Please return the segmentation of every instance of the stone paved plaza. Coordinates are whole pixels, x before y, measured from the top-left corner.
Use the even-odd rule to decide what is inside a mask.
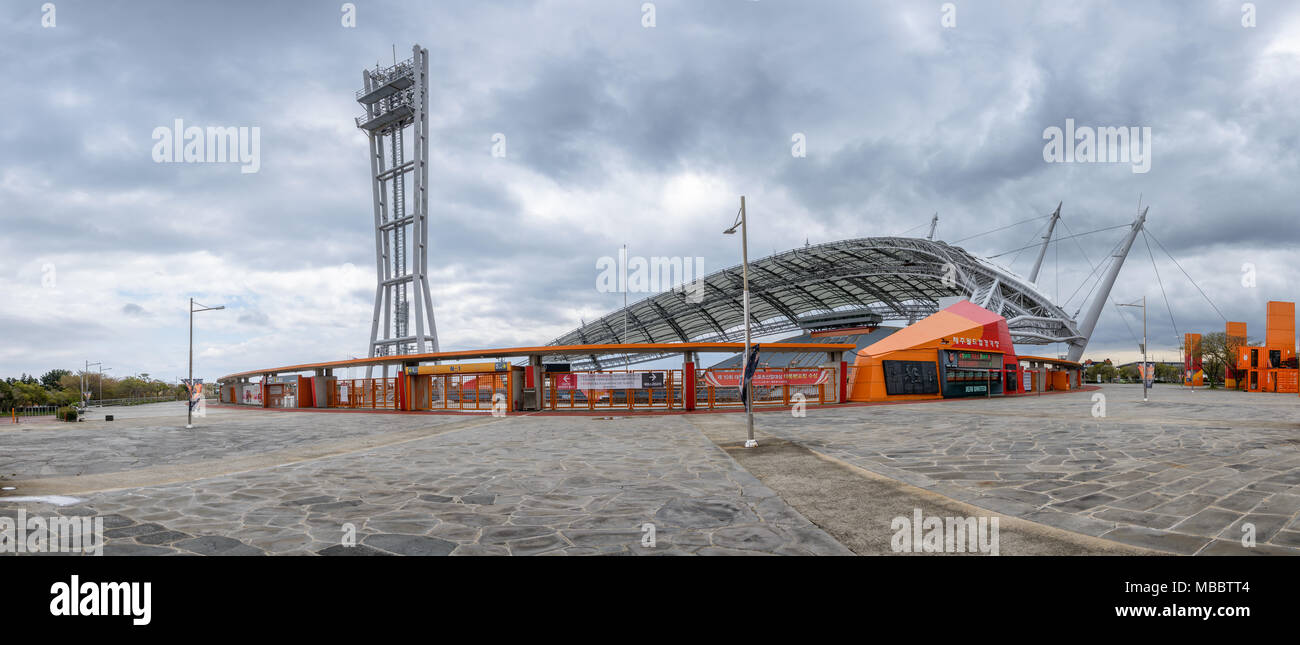
[[[0,433],[0,445],[19,447],[0,458],[0,470],[21,493],[70,493],[85,501],[60,508],[40,503],[0,503],[9,516],[23,505],[31,512],[104,516],[108,555],[215,554],[431,555],[516,554],[847,554],[851,553],[796,512],[682,418],[664,417],[612,420],[576,417],[515,417],[267,412],[212,409],[194,432],[156,418]],[[147,468],[170,459],[167,449],[193,470],[196,458],[238,463],[250,450],[280,451],[308,441],[330,443],[342,454],[179,482],[171,471]],[[77,493],[80,477],[59,477],[67,489],[41,485],[103,456],[117,467],[132,466],[131,442],[139,443],[138,471],[99,479],[122,490]],[[393,442],[370,449],[348,446],[350,428],[374,438]],[[357,547],[340,545],[346,525],[355,528]],[[647,522],[655,525],[654,547],[642,546]],[[75,453],[54,459],[34,448]],[[158,476],[166,483],[138,485]]]
[[[1089,392],[1020,397],[1010,400],[957,400],[921,405],[896,405],[864,409],[845,408],[810,412],[805,420],[781,415],[764,418],[763,430],[860,467],[986,509],[1075,532],[1147,548],[1181,554],[1229,554],[1241,551],[1242,523],[1255,524],[1256,553],[1300,554],[1300,396],[1195,390],[1165,385],[1152,389],[1150,402],[1141,402],[1141,386],[1104,387],[1105,418],[1092,416],[1097,403]]]
[[[733,459],[745,425],[743,414],[614,417],[446,415],[291,412],[213,408],[187,432],[182,403],[113,410],[117,420],[0,426],[0,486],[15,487],[0,496],[0,514],[93,515],[105,518],[106,554],[444,555],[717,554],[851,554],[845,543],[808,520],[818,509],[799,496],[802,512]],[[1300,554],[1300,397],[1158,387],[1145,405],[1136,386],[1104,387],[1106,417],[1093,417],[1094,393],[809,410],[803,419],[779,411],[755,415],[760,441],[793,443],[827,457],[825,468],[856,467],[985,510],[1107,544],[1178,554]],[[1241,524],[1254,523],[1258,547],[1241,549]],[[654,546],[643,545],[646,524],[654,525]],[[355,531],[356,546],[342,546],[345,533]]]

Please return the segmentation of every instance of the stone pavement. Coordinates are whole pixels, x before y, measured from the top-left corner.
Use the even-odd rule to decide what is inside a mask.
[[[1091,416],[1096,403],[1089,392],[994,400],[956,400],[930,404],[808,410],[805,419],[773,414],[756,416],[760,430],[854,465],[975,506],[1078,533],[1176,554],[1300,554],[1300,399],[1294,395],[1254,394],[1163,386],[1152,390],[1150,403],[1142,404],[1140,386],[1105,386],[1100,393],[1105,396],[1106,417]],[[1254,524],[1257,547],[1243,550],[1241,540],[1245,523]]]
[[[450,416],[360,415],[348,413],[310,414],[208,407],[204,418],[195,417],[195,429],[185,430],[186,405],[183,401],[127,407],[92,408],[82,423],[28,424],[0,424],[0,478],[27,479],[35,477],[70,476],[117,472],[161,464],[191,464],[215,459],[259,454],[293,447],[407,429],[425,428],[458,420]],[[103,421],[105,413],[116,416],[112,422]]]
[[[680,417],[618,419],[511,416],[505,419],[479,418],[468,428],[377,448],[192,481],[85,494],[83,503],[59,508],[39,503],[0,503],[0,514],[13,515],[20,505],[32,513],[104,516],[108,555],[220,554],[330,555],[621,554],[847,554],[851,553],[801,516]],[[283,413],[234,410],[225,418],[208,418],[214,435],[229,421],[240,436],[249,425],[269,424],[266,431],[287,433],[277,444],[330,433],[337,423],[359,427],[397,423],[448,423],[464,417]],[[248,449],[242,441],[224,441],[218,446],[182,453],[183,460],[202,452],[226,455]],[[58,436],[54,430],[43,439],[48,451],[63,446],[77,453],[81,435]],[[132,432],[165,433],[175,428],[152,425]],[[349,527],[355,531],[356,547],[340,544]],[[654,546],[644,545],[646,523],[654,525]],[[41,479],[15,481],[18,494]],[[40,436],[24,436],[23,445],[41,445]]]
[[[105,519],[107,554],[462,555],[489,554],[849,554],[849,550],[785,500],[774,476],[767,486],[715,444],[722,423],[743,432],[742,415],[672,416],[596,417],[354,414],[214,409],[191,431],[184,430],[184,404],[161,404],[117,411],[118,421],[0,429],[0,485],[17,488],[0,494],[0,514],[97,515]],[[1158,387],[1143,405],[1138,387],[1106,386],[1106,417],[1094,418],[1092,392],[1003,399],[820,409],[811,406],[803,419],[782,411],[755,415],[760,434],[974,507],[1116,543],[1178,554],[1300,554],[1300,397]],[[56,495],[77,497],[72,505],[12,500],[13,495]],[[1259,546],[1243,550],[1241,527],[1252,523]],[[813,514],[814,489],[788,495]],[[874,542],[853,544],[861,552],[882,552]],[[654,527],[654,546],[643,546],[648,524]],[[842,480],[842,490],[866,490]],[[356,546],[341,545],[354,530]]]

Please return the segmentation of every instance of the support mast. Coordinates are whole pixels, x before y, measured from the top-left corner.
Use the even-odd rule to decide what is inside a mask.
[[[1028,277],[1029,283],[1036,283],[1037,277],[1046,253],[1051,242],[1055,226],[1060,216],[1060,212],[1063,202],[1059,202],[1057,208],[1053,213],[1041,248],[1034,265]]]
[[[1129,233],[1115,254],[1114,259],[1100,283],[1098,291],[1078,327],[1082,340],[1075,341],[1070,344],[1067,360],[1076,362],[1080,360],[1105,304],[1108,300],[1113,286],[1136,237],[1142,231],[1149,206],[1142,211],[1134,222]]]

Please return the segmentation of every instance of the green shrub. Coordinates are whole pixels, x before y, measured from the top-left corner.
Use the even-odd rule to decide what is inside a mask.
[[[78,413],[76,409],[72,407],[61,407],[56,412],[56,417],[67,422],[75,422],[78,418]]]

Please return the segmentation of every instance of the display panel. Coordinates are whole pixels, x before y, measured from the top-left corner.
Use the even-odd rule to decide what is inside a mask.
[[[1003,358],[1001,353],[964,350],[939,350],[940,381],[942,388],[944,398],[957,397],[999,395],[1003,394]]]
[[[1002,361],[1000,353],[985,352],[965,350],[942,350],[941,359],[946,358],[945,363],[950,366],[965,369],[998,369],[1001,365]]]
[[[882,364],[887,395],[930,394],[940,393],[935,363],[927,361],[905,361],[883,360]]]

